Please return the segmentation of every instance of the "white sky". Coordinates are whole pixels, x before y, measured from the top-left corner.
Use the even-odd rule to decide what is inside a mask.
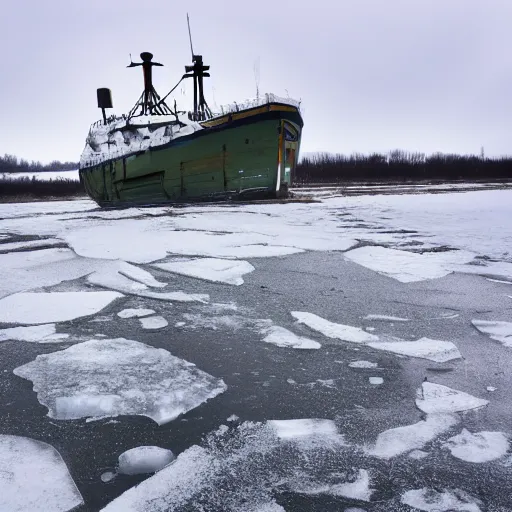
[[[350,0],[281,2],[264,0],[252,3],[233,1],[200,0],[178,3],[171,0],[3,0],[0,21],[2,55],[0,152],[46,162],[54,159],[78,161],[90,123],[102,116],[96,105],[96,87],[111,87],[116,113],[128,112],[142,91],[141,68],[127,69],[130,52],[137,62],[142,51],[150,51],[166,67],[154,69],[155,88],[162,96],[175,84],[191,61],[185,13],[190,12],[195,53],[203,54],[205,63],[211,65],[212,79],[207,79],[206,94],[210,106],[255,97],[255,63],[259,61],[261,91],[302,99],[304,115],[303,151],[360,152],[385,152],[398,148],[412,151],[433,152],[479,153],[482,145],[487,155],[512,155],[512,0]],[[191,82],[186,82],[184,96],[177,90],[178,107],[190,107],[192,96]]]

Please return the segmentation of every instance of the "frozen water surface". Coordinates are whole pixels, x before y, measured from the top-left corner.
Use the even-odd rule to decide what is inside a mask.
[[[363,317],[363,319],[368,320],[376,321],[393,322],[409,322],[409,319],[404,318],[400,317],[383,315],[374,314],[370,314]]]
[[[118,467],[118,472],[121,474],[132,475],[148,473],[153,473],[159,471],[176,459],[171,450],[155,446],[140,446],[126,451],[119,456]]]
[[[367,449],[367,453],[379,458],[388,459],[413,450],[422,448],[427,444],[459,423],[460,419],[455,414],[429,414],[425,419],[414,424],[387,430],[378,435],[377,439],[374,446]]]
[[[161,316],[150,316],[148,317],[140,318],[139,320],[143,329],[150,330],[157,329],[165,328],[168,324],[167,320]]]
[[[472,320],[472,324],[481,332],[490,336],[491,338],[500,342],[507,347],[512,347],[512,322],[494,321],[476,320]]]
[[[241,285],[244,281],[242,276],[253,271],[254,267],[249,262],[241,260],[230,260],[214,258],[201,258],[197,259],[179,260],[155,264],[156,267],[167,271],[185,275],[215,282],[220,282],[235,285]]]
[[[8,435],[0,435],[0,510],[7,512],[46,512],[50,511],[61,512],[71,511],[83,503],[83,499],[59,453],[51,445],[24,437]]]
[[[421,254],[394,249],[377,246],[366,246],[345,253],[346,258],[370,269],[404,283],[420,281],[444,277],[452,272],[454,265],[467,263],[473,260],[474,254],[463,251],[432,253]]]
[[[49,416],[60,420],[123,415],[141,415],[148,416],[161,425],[223,392],[226,388],[224,382],[198,369],[192,364],[173,356],[167,350],[154,348],[139,342],[120,338],[108,340],[91,340],[57,352],[37,356],[36,360],[15,369],[14,374],[32,381],[39,401],[49,409]]]
[[[149,316],[155,313],[155,311],[151,309],[137,308],[133,309],[125,309],[117,313],[117,315],[121,318],[125,319],[132,318],[137,318],[142,317]]]
[[[24,324],[33,324],[68,321],[78,318],[95,314],[102,310],[117,298],[124,297],[120,293],[108,291],[100,292],[51,292],[45,293],[23,292],[0,299],[0,322]]]
[[[354,368],[366,369],[377,368],[378,364],[376,363],[371,362],[363,360],[359,360],[361,361],[356,361],[350,362],[348,366]]]
[[[460,358],[462,357],[457,347],[451,342],[430,339],[428,338],[422,338],[416,341],[385,341],[367,344],[372,348],[385,351],[412,357],[422,358],[438,362],[444,362]]]
[[[277,326],[273,326],[263,330],[266,335],[264,341],[281,347],[285,347],[297,349],[319,349],[322,345],[315,341],[305,337],[299,336],[288,330],[282,327]]]
[[[291,314],[298,322],[306,325],[310,328],[319,332],[327,337],[355,343],[367,343],[373,341],[378,341],[378,337],[374,335],[367,333],[363,329],[346,325],[331,322],[314,314],[306,312],[292,311]]]
[[[422,511],[431,512],[481,512],[479,505],[479,501],[461,490],[446,490],[442,492],[424,487],[426,488],[412,490],[405,492],[401,498],[402,503],[408,505],[414,509],[418,509]]]
[[[506,454],[509,448],[509,442],[507,436],[501,432],[478,432],[473,434],[466,429],[462,429],[461,433],[448,439],[443,446],[449,449],[452,455],[466,462],[479,463],[488,462],[500,458]]]
[[[0,341],[12,340],[39,343],[52,343],[64,341],[69,337],[69,334],[61,333],[57,334],[55,324],[43,324],[41,325],[3,329],[0,329]]]
[[[457,412],[479,408],[487,405],[489,401],[475,397],[466,393],[452,389],[446,386],[429,382],[423,382],[422,386],[418,392],[418,397],[416,400],[417,407],[427,414],[440,413],[450,413]]]

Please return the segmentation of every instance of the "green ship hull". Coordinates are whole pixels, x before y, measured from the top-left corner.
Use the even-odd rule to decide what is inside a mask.
[[[79,169],[80,179],[90,197],[102,207],[113,207],[210,200],[271,198],[287,196],[298,159],[303,122],[298,107],[277,103],[268,104],[219,116],[200,123],[202,129],[149,148],[99,162],[93,159],[82,161]]]

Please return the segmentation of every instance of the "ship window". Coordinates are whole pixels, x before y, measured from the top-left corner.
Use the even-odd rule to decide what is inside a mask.
[[[296,130],[290,125],[286,124],[284,127],[284,130],[285,140],[290,141],[295,141],[298,139],[298,135]]]

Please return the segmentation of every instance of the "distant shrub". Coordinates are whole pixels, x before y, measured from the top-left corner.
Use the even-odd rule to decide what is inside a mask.
[[[84,195],[85,191],[80,181],[68,179],[58,179],[45,181],[36,179],[35,177],[31,179],[27,177],[10,179],[0,177],[0,199],[6,199],[16,197],[30,197],[37,198],[60,197],[67,197]]]
[[[443,154],[439,153],[428,156],[422,153],[409,153],[404,151],[396,150],[386,155],[376,153],[368,155],[356,154],[349,156],[339,154],[319,153],[308,155],[302,158],[297,167],[294,178],[295,184],[308,183],[320,183],[354,181],[413,181],[428,180],[445,181],[468,180],[503,179],[512,179],[512,158],[506,157],[492,159],[468,155]]]

